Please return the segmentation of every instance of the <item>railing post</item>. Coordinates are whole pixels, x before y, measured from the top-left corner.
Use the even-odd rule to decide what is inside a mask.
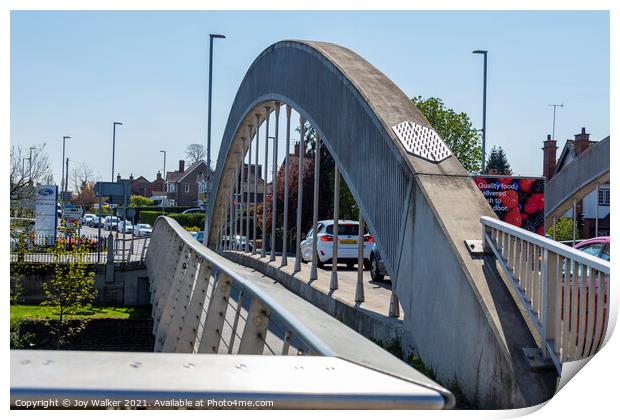
[[[245,248],[244,252],[249,252],[250,244],[249,246],[250,240],[250,189],[251,179],[250,177],[251,173],[252,151],[252,125],[248,125],[248,156],[247,173],[243,168],[244,175],[247,183],[246,194],[244,198],[246,210]]]
[[[239,354],[262,354],[268,327],[270,311],[267,307],[263,305],[261,301],[256,298],[252,298],[247,320],[240,343]]]
[[[233,209],[234,201],[233,186],[231,185],[229,189],[229,223],[227,239],[227,250],[232,250],[232,246],[233,224]]]
[[[359,219],[358,252],[358,262],[357,279],[355,295],[355,302],[360,303],[365,301],[365,297],[363,279],[363,261],[364,239],[364,219],[360,208],[358,206],[359,214]]]
[[[542,276],[543,285],[542,290],[542,317],[541,321],[542,327],[542,353],[543,359],[548,359],[546,343],[550,343],[554,349],[555,347],[556,327],[555,323],[557,292],[557,279],[553,277],[556,272],[556,267],[557,261],[547,249],[543,249]]]
[[[202,332],[202,336],[199,347],[199,353],[218,353],[219,345],[228,305],[232,281],[226,273],[220,272],[216,279],[215,289],[213,293],[212,299],[207,310],[205,325]]]
[[[243,306],[245,291],[241,290],[238,297],[233,324],[231,328],[231,337],[228,346],[228,354],[233,354],[234,345],[240,316]]]
[[[279,122],[280,102],[275,102],[275,133],[273,149],[272,168],[272,229],[271,238],[270,257],[269,261],[275,261],[276,236],[277,214],[277,179],[278,165],[277,167],[278,159],[277,155],[278,153],[279,131]]]
[[[300,244],[302,232],[301,231],[302,225],[301,225],[303,194],[303,184],[302,180],[303,168],[303,162],[305,150],[305,122],[304,118],[300,116],[300,137],[298,163],[298,185],[296,229],[296,254],[294,272],[299,272],[301,269],[301,257]]]
[[[265,135],[265,151],[264,166],[265,174],[263,186],[263,196],[262,217],[263,221],[262,226],[261,255],[261,258],[266,256],[266,239],[267,235],[266,224],[267,215],[266,211],[267,205],[266,199],[267,195],[267,182],[268,160],[268,153],[269,131],[269,121],[270,107],[265,107],[266,116],[265,119],[266,130]]]
[[[318,263],[317,242],[318,238],[317,234],[318,216],[319,202],[318,204],[319,196],[319,186],[320,164],[320,137],[316,133],[315,140],[316,147],[315,148],[314,186],[313,199],[313,226],[312,249],[312,263],[310,276],[310,280],[314,280],[318,278],[317,267]]]
[[[260,114],[256,113],[256,151],[255,155],[254,176],[254,200],[253,212],[252,237],[253,243],[252,254],[256,256],[256,236],[257,214],[257,196],[258,174],[259,150],[259,145],[260,143],[259,138],[260,118]],[[263,196],[265,192],[264,190]]]
[[[238,200],[239,208],[239,226],[240,224],[239,234],[238,251],[243,252],[244,250],[244,246],[243,239],[245,231],[245,227],[244,224],[245,220],[243,212],[244,208],[243,207],[244,201],[245,185],[244,181],[245,153],[246,153],[245,144],[246,139],[241,137],[242,147],[242,151],[240,157],[240,172],[239,176],[240,188],[240,196]]]
[[[211,268],[206,260],[201,260],[198,272],[193,290],[191,296],[188,309],[184,316],[183,325],[181,329],[180,337],[177,343],[175,352],[189,353],[193,352],[197,340],[198,328],[203,310],[205,306],[209,282],[212,272]]]
[[[337,164],[335,164],[334,181],[334,211],[333,234],[333,243],[332,266],[332,270],[330,284],[330,290],[338,290],[338,271],[337,267],[338,263],[339,227],[339,218],[340,196],[340,172]]]
[[[172,310],[171,320],[163,344],[162,352],[174,352],[177,348],[185,318],[194,286],[195,277],[197,269],[198,259],[196,255],[190,251],[190,256],[186,263],[187,267],[185,271],[180,277],[178,291]]]
[[[232,248],[235,252],[238,249],[237,244],[238,221],[238,215],[239,193],[239,161],[237,161],[235,165],[235,172],[234,177],[235,187],[233,213],[233,229]]]
[[[186,248],[185,244],[182,244],[184,258],[179,258],[174,275],[170,282],[170,287],[166,296],[165,297],[165,304],[161,306],[161,314],[158,321],[157,331],[155,335],[155,352],[162,351],[165,340],[168,334],[175,306],[179,296],[184,274],[190,257],[191,251]]]
[[[283,244],[281,262],[281,266],[286,266],[288,262],[287,257],[288,249],[287,245],[288,237],[288,212],[289,190],[288,185],[289,173],[290,139],[290,131],[291,107],[286,104],[286,119],[287,123],[286,128],[286,139],[284,169],[285,170],[284,177],[283,223]]]

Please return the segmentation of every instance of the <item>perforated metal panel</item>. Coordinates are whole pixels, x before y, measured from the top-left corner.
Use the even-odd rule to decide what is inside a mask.
[[[433,129],[408,121],[406,121],[392,127],[392,129],[407,152],[413,155],[433,162],[438,163],[451,156],[452,154],[450,150],[437,133]]]

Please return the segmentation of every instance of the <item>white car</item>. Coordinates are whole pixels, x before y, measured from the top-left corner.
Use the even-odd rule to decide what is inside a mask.
[[[338,263],[346,263],[347,267],[351,268],[357,264],[358,256],[359,222],[350,220],[339,220],[338,239]],[[333,252],[334,237],[333,234],[333,220],[324,220],[317,223],[317,266],[322,267],[327,263],[331,263]],[[312,262],[312,245],[314,231],[310,229],[303,241],[300,244],[302,259],[305,262]],[[364,269],[370,269],[370,254],[374,239],[370,234],[366,233],[364,237],[363,251],[364,265]]]
[[[82,218],[82,224],[84,225],[88,225],[90,221],[94,219],[97,216],[93,214],[86,213]]]
[[[134,235],[140,237],[145,236],[143,237],[147,237],[151,236],[152,232],[152,226],[149,224],[137,224],[135,225],[134,226]]]
[[[123,233],[132,233],[134,228],[132,223],[129,221],[121,220],[118,225],[118,232]]]
[[[115,230],[117,229],[117,225],[120,223],[120,219],[118,217],[114,216],[106,216],[103,223],[103,228],[108,231]]]

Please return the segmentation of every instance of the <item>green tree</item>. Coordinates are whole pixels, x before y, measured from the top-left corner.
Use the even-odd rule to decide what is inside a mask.
[[[568,241],[573,239],[573,222],[571,218],[563,217],[556,221],[555,229],[556,233],[555,241]],[[553,225],[548,228],[546,233],[551,237],[553,237],[553,229],[554,231]],[[576,233],[576,240],[581,240],[579,226],[577,226]]]
[[[84,328],[88,322],[87,318],[77,317],[71,318],[70,315],[77,315],[89,308],[96,298],[97,292],[94,281],[95,273],[91,271],[85,261],[87,250],[79,244],[70,250],[65,250],[64,245],[58,242],[52,251],[54,257],[55,271],[53,276],[43,283],[43,290],[46,296],[46,300],[40,304],[50,307],[50,311],[54,317],[49,324],[52,335],[56,338],[57,348],[59,349],[66,343],[67,339],[76,334]]]
[[[154,201],[146,197],[139,195],[131,195],[130,198],[130,203],[129,207],[139,207],[152,206],[154,203]]]
[[[424,115],[435,130],[468,172],[477,172],[481,169],[482,156],[481,143],[479,134],[477,130],[473,128],[470,118],[465,112],[458,113],[452,109],[446,107],[442,100],[438,98],[430,97],[424,100],[420,95],[411,99],[416,106]]]
[[[490,175],[512,175],[512,171],[509,164],[507,159],[506,154],[502,148],[494,146],[492,149],[487,162],[485,170],[485,174]]]

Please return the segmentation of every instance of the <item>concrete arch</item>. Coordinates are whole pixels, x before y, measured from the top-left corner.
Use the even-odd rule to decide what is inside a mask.
[[[392,277],[396,278],[401,251],[396,240],[404,231],[403,215],[407,210],[407,196],[410,192],[412,177],[417,174],[437,174],[457,176],[468,176],[460,163],[453,155],[438,165],[407,154],[390,127],[405,121],[411,121],[430,128],[430,124],[409,99],[393,82],[362,58],[348,49],[329,43],[302,41],[282,41],[271,46],[261,53],[250,67],[237,93],[229,118],[221,146],[213,197],[216,203],[220,202],[226,174],[235,168],[231,157],[239,153],[241,138],[247,138],[247,125],[255,124],[256,114],[265,115],[264,106],[274,107],[276,101],[290,105],[308,120],[321,136],[325,145],[338,164],[342,174],[361,208],[370,229],[375,235]],[[216,212],[210,223],[217,223],[225,213],[215,205]],[[215,242],[215,231],[209,228],[209,245]],[[390,203],[390,211],[385,210],[385,203]]]
[[[334,44],[310,41],[282,41],[270,46],[259,55],[246,73],[234,100],[223,137],[209,207],[206,245],[215,247],[218,226],[226,219],[225,193],[234,181],[235,162],[248,135],[248,126],[255,125],[257,115],[264,119],[266,106],[273,106],[276,101],[290,105],[310,122],[337,163],[379,247],[403,309],[405,336],[398,339],[414,349],[424,361],[436,368],[438,378],[448,381],[456,378],[469,400],[483,407],[518,407],[542,402],[553,395],[541,374],[530,372],[514,349],[534,346],[533,340],[516,307],[506,294],[492,260],[471,255],[463,242],[481,238],[480,216],[495,217],[493,211],[454,155],[437,164],[408,154],[392,129],[396,125],[407,121],[431,128],[428,121],[397,86],[377,69],[352,51]],[[250,129],[252,137],[257,127]]]

